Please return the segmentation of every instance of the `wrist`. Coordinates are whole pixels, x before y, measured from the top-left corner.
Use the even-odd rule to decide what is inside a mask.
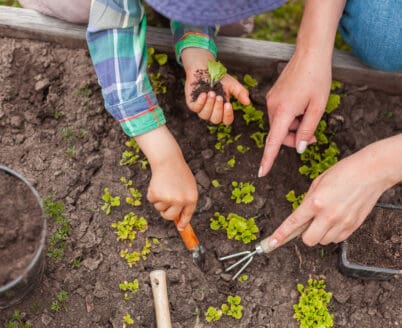
[[[183,50],[181,54],[182,63],[184,68],[186,72],[191,71],[195,71],[198,69],[208,69],[208,60],[214,60],[215,58],[213,54],[208,50],[202,48],[192,47],[188,47]]]

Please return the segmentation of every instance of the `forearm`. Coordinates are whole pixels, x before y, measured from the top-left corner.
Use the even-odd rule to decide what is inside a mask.
[[[297,39],[296,51],[305,53],[318,52],[323,56],[325,56],[330,59],[332,56],[334,42],[337,29],[346,1],[347,0],[307,0],[305,6],[304,12]]]

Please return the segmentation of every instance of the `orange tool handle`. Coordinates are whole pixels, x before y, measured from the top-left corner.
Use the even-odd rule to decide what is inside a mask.
[[[192,227],[189,223],[183,231],[179,231],[180,234],[185,245],[188,250],[192,251],[198,247],[199,245],[199,241]],[[176,218],[174,221],[177,227],[178,221],[179,223],[179,218]]]

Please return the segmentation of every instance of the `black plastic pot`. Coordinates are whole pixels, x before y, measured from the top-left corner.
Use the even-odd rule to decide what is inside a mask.
[[[18,277],[4,285],[0,287],[0,311],[19,302],[40,282],[43,275],[45,263],[45,248],[47,224],[46,219],[43,213],[43,209],[41,200],[37,192],[26,179],[14,171],[4,166],[0,166],[0,171],[5,172],[18,179],[28,186],[37,201],[41,211],[41,232],[39,245],[36,250],[32,259],[28,265]]]
[[[339,261],[339,268],[342,273],[347,276],[357,278],[363,279],[384,280],[388,280],[394,277],[398,276],[402,276],[402,268],[398,269],[393,269],[381,267],[372,266],[364,265],[356,263],[351,262],[348,256],[348,244],[347,240],[341,243],[341,249]],[[402,206],[389,204],[377,203],[376,207],[384,208],[397,211],[402,211]]]

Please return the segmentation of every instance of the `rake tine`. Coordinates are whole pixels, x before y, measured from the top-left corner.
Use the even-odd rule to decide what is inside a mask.
[[[220,261],[224,261],[225,260],[230,259],[244,255],[247,255],[251,253],[250,251],[242,251],[244,252],[240,252],[229,255],[224,256],[219,258]]]
[[[230,266],[226,269],[225,268],[225,272],[229,272],[229,271],[238,266],[242,263],[248,260],[248,259],[252,260],[254,255],[256,254],[256,251],[252,251],[254,252],[248,252],[246,256],[245,256],[241,259]],[[247,264],[246,267],[248,264],[247,262]]]
[[[233,281],[236,280],[236,279],[246,268],[251,262],[253,260],[253,256],[251,256],[248,260],[240,269],[232,278]]]

